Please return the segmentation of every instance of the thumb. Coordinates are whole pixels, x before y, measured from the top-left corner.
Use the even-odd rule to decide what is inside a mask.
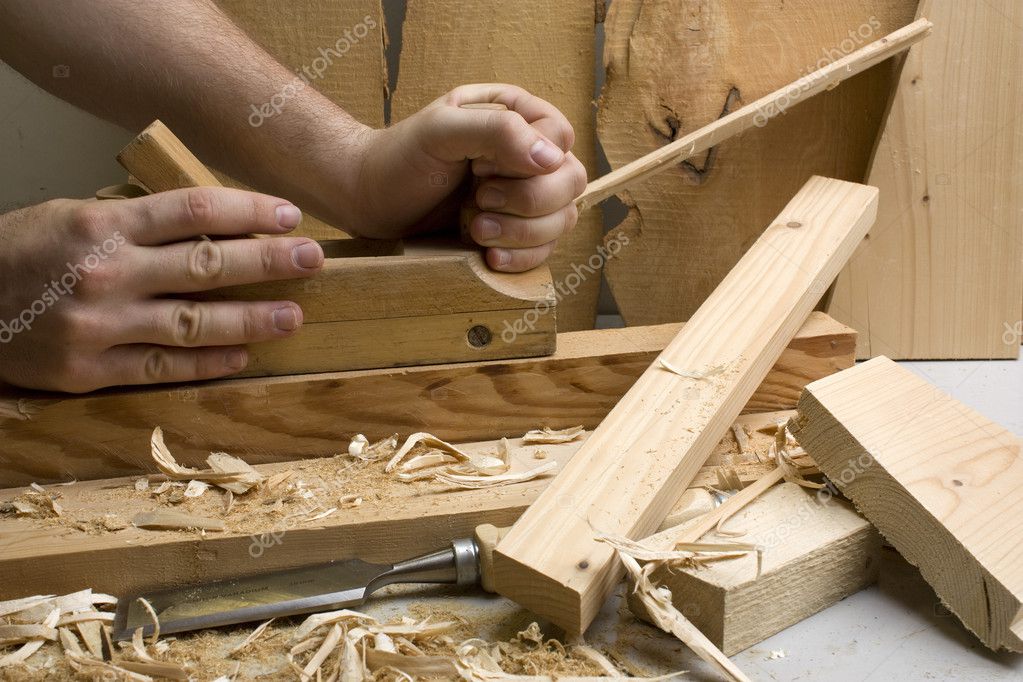
[[[450,163],[472,160],[475,173],[482,176],[497,175],[508,177],[529,177],[553,172],[564,162],[566,155],[559,147],[514,111],[485,108],[469,108],[441,105],[421,111],[424,119],[420,128],[420,143],[424,152],[435,158]]]

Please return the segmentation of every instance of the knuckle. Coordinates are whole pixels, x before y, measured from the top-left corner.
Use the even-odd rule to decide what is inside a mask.
[[[270,240],[260,240],[258,253],[260,272],[264,277],[270,277],[275,273],[276,252],[285,247],[281,240]]]
[[[173,309],[171,315],[169,336],[174,346],[191,347],[201,345],[206,337],[209,325],[209,317],[206,313],[205,308],[199,304],[187,302],[183,302],[176,305]]]
[[[80,263],[80,267],[76,269],[77,281],[74,291],[75,295],[79,295],[88,300],[102,299],[115,294],[119,288],[119,276],[114,268],[105,263],[101,262],[94,267],[88,267],[88,263]]]
[[[188,188],[184,193],[184,209],[186,219],[193,225],[199,227],[205,227],[212,224],[215,212],[213,192],[207,188]]]
[[[200,240],[193,243],[189,251],[186,272],[189,278],[208,285],[213,284],[224,274],[224,248],[217,242],[204,240]]]
[[[104,238],[107,230],[107,211],[97,202],[92,203],[84,203],[72,209],[70,216],[70,226],[74,234],[91,242],[99,241]]]
[[[579,214],[577,206],[573,203],[571,203],[563,211],[564,221],[562,233],[567,233],[575,226],[578,220]]]
[[[147,350],[143,356],[141,370],[143,380],[149,383],[156,383],[169,380],[173,374],[173,364],[171,356],[165,349],[158,347],[154,347]]]

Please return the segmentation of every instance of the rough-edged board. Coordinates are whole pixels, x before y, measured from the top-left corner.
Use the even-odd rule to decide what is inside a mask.
[[[213,489],[205,493],[209,506],[187,511],[194,501],[168,508],[153,501],[148,492],[135,491],[132,477],[82,482],[46,488],[50,494],[59,494],[65,517],[64,521],[0,517],[0,600],[36,594],[63,594],[84,587],[119,594],[148,587],[178,585],[357,556],[369,561],[394,561],[438,549],[455,537],[470,536],[475,526],[484,522],[507,527],[550,482],[550,477],[490,490],[453,490],[437,484],[378,485],[376,490],[345,490],[365,496],[362,504],[312,522],[301,518],[245,521],[244,533],[231,524],[225,532],[155,532],[128,527],[121,530],[87,532],[75,528],[73,520],[89,523],[110,516],[128,522],[138,513],[157,509],[184,509],[187,513],[205,515],[235,523],[241,518],[249,519],[237,504],[233,514],[221,514],[220,493]],[[530,454],[539,449],[548,454],[546,460],[564,464],[578,450],[587,434],[581,440],[565,444],[521,448],[519,439],[510,439],[514,470],[531,468],[542,463]],[[331,475],[311,466],[321,462],[306,460],[256,466],[266,476],[288,470],[296,472],[292,480],[303,480],[305,489],[316,492]],[[694,482],[704,486],[715,481],[717,459],[713,457]],[[497,453],[497,440],[463,445],[464,451]],[[299,507],[324,509],[338,501],[318,495]],[[0,490],[0,502],[14,498],[26,488]],[[335,468],[341,481],[351,460],[340,460]],[[179,442],[168,438],[167,444],[177,455]],[[728,443],[722,443],[717,451],[727,450]]]
[[[812,173],[859,182],[863,180],[893,82],[890,60],[792,109],[761,128],[752,129],[714,147],[708,153],[642,183],[622,195],[631,212],[609,238],[626,234],[630,243],[604,269],[614,297],[628,324],[649,324],[689,318],[764,228]],[[837,58],[911,22],[917,0],[862,0],[822,3],[815,0],[669,0],[655,3],[638,0],[614,0],[605,23],[607,79],[597,113],[599,137],[612,168],[617,168],[819,67],[827,49]],[[867,37],[854,40],[848,37],[862,26]]]
[[[867,181],[881,190],[878,219],[868,238],[840,277],[829,309],[831,314],[861,330],[859,356],[886,355],[894,359],[1015,358],[1019,352],[1023,278],[1023,128],[1018,116],[1023,107],[1023,4],[1015,0],[964,2],[957,0],[924,0],[919,11],[934,23],[932,36],[911,50]]]
[[[214,0],[232,19],[269,53],[297,73],[305,67],[313,69],[323,64],[321,50],[335,50],[339,39],[343,39],[341,47],[350,46],[338,57],[328,53],[331,59],[321,77],[310,81],[311,85],[362,123],[378,128],[384,126],[384,106],[387,80],[384,50],[384,22],[381,0],[261,0]],[[340,239],[344,234],[306,213],[302,224],[293,234],[320,239]],[[371,28],[364,38],[352,40],[344,36],[360,23]],[[260,103],[241,103],[238,116],[249,116],[252,112],[247,105]],[[220,174],[221,182],[233,186],[240,184]]]
[[[759,576],[755,553],[698,568],[657,568],[651,576],[654,582],[671,590],[674,605],[728,656],[734,655],[877,581],[882,540],[871,524],[856,513],[848,502],[832,496],[824,498],[793,483],[782,483],[770,489],[726,522],[724,530],[744,533],[739,537],[706,534],[701,541],[753,543],[764,548]]]
[[[988,647],[1023,652],[1023,450],[1017,437],[889,359],[882,356],[809,385],[800,400],[794,435],[827,475],[912,565],[916,565],[945,605]]]
[[[608,415],[572,461],[519,520],[494,551],[495,584],[499,593],[547,618],[570,633],[580,634],[585,631],[624,571],[610,546],[594,539],[598,532],[640,539],[656,529],[769,370],[813,306],[840,271],[875,218],[877,189],[837,180],[813,176],[782,211],[677,336]],[[718,367],[719,373],[702,379],[679,376],[659,366],[664,361],[684,370],[708,372]]]
[[[556,105],[572,123],[576,134],[574,152],[593,178],[596,171],[596,145],[592,110],[595,31],[595,4],[593,0],[561,0],[555,3],[544,0],[479,0],[471,3],[463,0],[409,0],[402,32],[402,48],[397,84],[392,100],[392,121],[402,120],[457,85],[476,82],[506,82],[520,86]],[[601,210],[584,211],[572,231],[561,238],[549,262],[556,283],[564,283],[567,292],[559,301],[558,328],[565,331],[593,328],[602,263],[597,250],[603,234]],[[575,286],[577,276],[583,279]]]
[[[49,481],[115,477],[149,469],[148,439],[154,425],[161,425],[170,440],[178,441],[175,453],[183,463],[201,464],[210,450],[225,451],[255,463],[335,454],[350,437],[360,432],[375,440],[397,432],[430,431],[452,443],[518,435],[536,427],[596,426],[679,330],[680,324],[610,330],[591,330],[558,335],[558,350],[552,357],[343,372],[299,376],[224,380],[188,385],[109,390],[81,396],[0,390],[0,488]],[[748,412],[794,408],[803,385],[853,364],[855,332],[820,313],[811,314],[747,405]]]

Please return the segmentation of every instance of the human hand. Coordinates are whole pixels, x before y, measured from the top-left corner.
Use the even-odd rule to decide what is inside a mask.
[[[579,216],[573,200],[586,188],[586,170],[571,152],[575,134],[568,120],[552,105],[513,85],[479,84],[458,87],[391,128],[366,132],[361,145],[358,179],[359,222],[353,226],[360,236],[393,237],[411,232],[456,226],[467,173],[481,178],[474,197],[481,211],[468,226],[474,241],[487,248],[486,260],[493,269],[512,272],[528,270],[542,263],[554,249],[558,238],[573,226]],[[508,110],[464,108],[463,104],[502,103]]]
[[[303,238],[249,239],[215,239],[255,233],[278,235],[289,232],[302,220],[299,210],[283,199],[226,188],[191,188],[134,199],[101,201],[56,200],[0,216],[0,280],[0,381],[24,387],[82,393],[106,386],[204,380],[242,371],[248,360],[244,344],[288,337],[302,325],[302,311],[294,302],[196,302],[172,297],[227,286],[312,276],[323,266],[323,251],[315,241]],[[195,239],[208,234],[214,241]]]

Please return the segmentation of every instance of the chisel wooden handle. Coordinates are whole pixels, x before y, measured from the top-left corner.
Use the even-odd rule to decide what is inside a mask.
[[[156,120],[124,147],[116,157],[120,164],[152,192],[161,192],[190,187],[208,186],[217,187],[223,186],[209,169],[160,121]]]

